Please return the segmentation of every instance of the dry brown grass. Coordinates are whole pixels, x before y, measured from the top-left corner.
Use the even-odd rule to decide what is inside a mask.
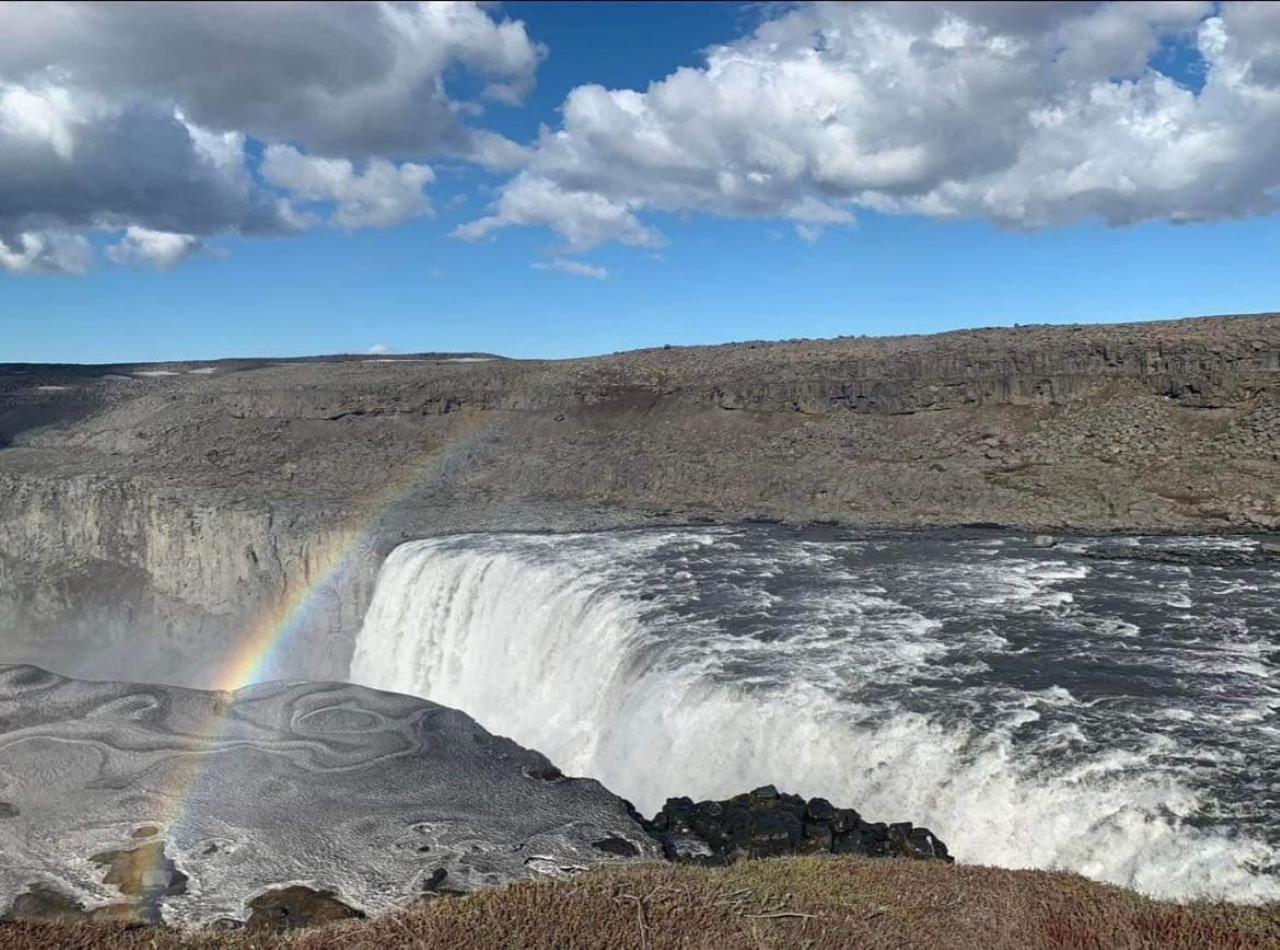
[[[441,899],[413,910],[275,937],[240,933],[181,934],[152,928],[125,929],[107,924],[0,924],[0,946],[17,950],[99,948],[241,950],[317,950],[338,947],[366,950],[431,950],[466,947],[523,948],[639,948],[848,948],[951,947],[1023,950],[1057,948],[1136,950],[1140,948],[1280,948],[1280,905],[1257,907],[1223,904],[1177,905],[1152,901],[1069,874],[1004,870],[903,860],[872,861],[827,856],[744,862],[723,870],[654,864],[594,872],[563,882],[532,882],[455,899]]]

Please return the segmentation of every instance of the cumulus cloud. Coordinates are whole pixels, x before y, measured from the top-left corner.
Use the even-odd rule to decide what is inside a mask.
[[[453,234],[467,240],[478,240],[508,226],[549,224],[569,241],[569,250],[582,251],[611,239],[635,246],[659,246],[665,241],[656,230],[641,223],[634,213],[643,203],[637,199],[616,200],[602,191],[569,189],[546,175],[522,173],[502,190],[494,213],[458,227]]]
[[[368,348],[366,352],[369,355],[385,355],[393,353],[394,351],[391,347],[383,343],[378,343]]]
[[[530,86],[544,51],[528,37],[524,25],[474,3],[119,4],[0,3],[0,267],[12,270],[81,271],[90,258],[86,235],[97,229],[124,232],[109,258],[168,266],[183,256],[172,239],[164,250],[144,232],[190,237],[194,243],[214,234],[285,235],[327,220],[339,228],[384,227],[430,211],[423,189],[435,176],[421,159],[450,155],[494,169],[515,169],[526,159],[526,148],[472,124],[486,101],[515,104]],[[451,95],[451,84],[463,71],[479,81],[479,99],[467,102]],[[255,167],[256,142],[274,159],[269,170]]]
[[[203,245],[202,241],[194,235],[153,230],[132,225],[127,227],[123,239],[106,249],[106,256],[114,262],[124,264],[144,264],[163,270],[171,269],[199,252]]]
[[[442,152],[465,156],[475,148],[475,133],[459,119],[466,110],[447,93],[446,72],[460,67],[486,80],[485,97],[506,103],[516,103],[531,85],[543,50],[529,38],[522,22],[496,18],[476,3],[154,3],[11,3],[0,8],[0,77],[21,83],[37,77],[68,76],[77,86],[117,100],[145,93],[178,104],[191,121],[203,127],[240,130],[262,141],[292,142],[314,152],[345,157]]]
[[[704,67],[680,69],[642,91],[583,85],[569,92],[560,128],[543,130],[524,169],[504,186],[486,215],[457,229],[456,236],[475,240],[512,226],[548,226],[578,252],[608,241],[650,246],[662,242],[645,213],[680,212],[790,220],[802,238],[812,241],[824,228],[850,224],[859,208],[942,217],[982,217],[1012,227],[1036,228],[1093,217],[1117,226],[1147,220],[1195,221],[1273,212],[1280,174],[1280,4],[1190,2],[977,4],[859,3],[789,8],[745,38],[709,50]],[[1203,63],[1204,88],[1192,89],[1150,65],[1163,44],[1187,42]]]
[[[423,188],[435,179],[433,171],[424,165],[407,162],[397,165],[380,158],[369,159],[363,172],[358,173],[350,160],[307,156],[288,145],[272,145],[266,150],[260,170],[266,180],[289,191],[303,201],[334,204],[333,223],[340,228],[388,227],[432,212]]]
[[[0,239],[10,243],[22,232],[82,231],[95,227],[122,228],[131,224],[155,230],[207,234],[230,229],[254,234],[275,233],[284,227],[268,197],[255,190],[245,161],[243,137],[237,133],[216,134],[198,127],[170,109],[148,102],[118,103],[56,84],[26,87],[0,81]]]
[[[554,270],[576,276],[602,280],[608,278],[608,270],[601,266],[592,265],[576,260],[561,258],[556,258],[549,261],[535,263],[531,265],[534,269],[547,270]]]
[[[88,241],[81,235],[55,231],[40,232],[23,232],[7,237],[0,236],[0,267],[18,273],[47,273],[84,274],[92,263],[92,250]]]

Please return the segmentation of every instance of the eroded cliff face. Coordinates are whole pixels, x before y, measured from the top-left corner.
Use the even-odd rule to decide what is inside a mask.
[[[267,636],[298,634],[276,671],[279,675],[318,679],[344,667],[347,657],[344,633],[358,628],[363,604],[371,594],[378,561],[344,526],[300,530],[270,510],[211,505],[140,482],[79,475],[63,479],[4,479],[0,511],[0,623],[5,656],[27,662],[45,662],[74,675],[135,678],[192,685],[218,685],[233,673],[243,650],[268,650]]]
[[[77,674],[77,643],[113,658],[97,674],[214,684],[228,656],[259,648],[265,629],[292,646],[275,659],[278,675],[341,676],[382,555],[400,540],[451,530],[589,528],[701,519],[771,518],[903,526],[997,523],[1051,531],[1275,530],[1280,527],[1280,316],[1102,327],[1040,327],[886,339],[847,339],[645,351],[574,361],[335,360],[126,367],[6,367],[0,371],[0,613],[5,659],[30,661]],[[136,670],[137,638],[146,636],[156,670]]]

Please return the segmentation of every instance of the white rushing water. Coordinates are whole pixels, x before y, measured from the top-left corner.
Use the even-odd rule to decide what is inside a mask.
[[[1156,622],[1084,608],[1095,568],[1070,555],[1005,550],[1001,541],[938,543],[867,539],[812,539],[752,528],[547,536],[491,533],[404,543],[388,557],[357,643],[350,678],[357,683],[428,698],[464,710],[490,729],[544,752],[569,774],[592,775],[651,815],[668,796],[721,797],[767,783],[857,808],[871,820],[910,820],[935,830],[961,861],[1013,867],[1064,868],[1168,898],[1279,899],[1274,839],[1204,815],[1228,809],[1218,785],[1238,784],[1254,748],[1276,748],[1275,689],[1241,620],[1213,641],[1201,630],[1185,645]],[[1151,694],[1126,697],[1103,674],[1140,657]],[[1067,674],[1092,656],[1102,674],[1081,686]],[[1247,813],[1250,792],[1232,807]],[[1220,732],[1200,731],[1219,717]],[[1235,663],[1224,675],[1213,665]]]

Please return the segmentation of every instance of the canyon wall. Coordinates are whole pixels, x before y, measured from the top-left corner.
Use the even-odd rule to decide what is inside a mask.
[[[567,530],[690,521],[758,518],[901,527],[994,523],[1038,531],[1267,531],[1280,529],[1280,315],[1109,326],[1033,327],[879,339],[851,338],[649,350],[570,361],[424,358],[263,361],[99,367],[9,365],[0,367],[0,616],[5,660],[43,663],[61,672],[216,684],[229,651],[260,651],[275,674],[314,677],[342,675],[381,557],[399,541],[440,532],[491,528]],[[147,636],[157,669],[136,670],[138,636]],[[77,667],[77,645],[93,642],[92,671]]]

